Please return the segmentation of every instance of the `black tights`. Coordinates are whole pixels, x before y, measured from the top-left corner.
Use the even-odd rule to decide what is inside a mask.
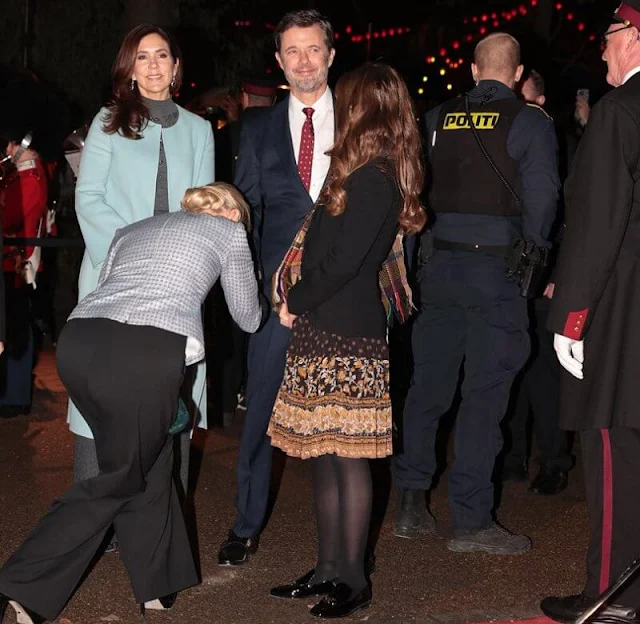
[[[337,578],[357,592],[364,588],[367,582],[364,566],[372,503],[372,483],[370,467],[367,459],[358,459],[339,457],[332,453],[311,459],[315,510],[318,535],[318,555],[314,583]]]

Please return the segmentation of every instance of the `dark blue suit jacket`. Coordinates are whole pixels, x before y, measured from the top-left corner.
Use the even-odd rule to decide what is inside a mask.
[[[269,294],[272,276],[280,264],[313,203],[298,174],[288,119],[288,97],[270,108],[249,108],[243,113],[239,152],[234,179],[234,184],[244,195],[252,211],[253,238],[265,294]]]

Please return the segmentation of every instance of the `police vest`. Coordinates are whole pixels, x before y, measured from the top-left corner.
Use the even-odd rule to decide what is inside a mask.
[[[436,134],[431,156],[431,185],[429,193],[429,204],[435,213],[460,213],[502,216],[516,216],[521,214],[518,204],[501,181],[482,152],[471,129],[465,109],[464,98],[458,98],[442,105],[437,124]],[[469,108],[473,123],[488,153],[499,170],[513,188],[517,190],[519,163],[510,157],[507,150],[507,138],[515,117],[526,104],[516,99],[504,99],[478,104],[469,101]]]

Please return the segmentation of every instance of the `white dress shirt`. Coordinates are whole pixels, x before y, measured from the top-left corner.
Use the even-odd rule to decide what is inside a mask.
[[[625,84],[631,77],[640,72],[640,66],[638,66],[629,71],[624,77],[622,83],[623,84]]]
[[[315,203],[319,195],[329,170],[330,158],[326,153],[334,144],[334,109],[332,91],[327,87],[322,96],[310,107],[315,110],[312,119],[314,130],[314,149],[309,193],[311,198]],[[289,124],[296,162],[298,162],[302,130],[306,116],[302,109],[309,107],[294,96],[290,94],[288,109]]]

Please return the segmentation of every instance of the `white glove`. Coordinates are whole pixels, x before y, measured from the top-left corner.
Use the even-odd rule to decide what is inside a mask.
[[[560,364],[570,373],[575,377],[579,379],[583,379],[584,345],[584,341],[572,339],[560,334],[555,334],[554,339],[554,347]]]

